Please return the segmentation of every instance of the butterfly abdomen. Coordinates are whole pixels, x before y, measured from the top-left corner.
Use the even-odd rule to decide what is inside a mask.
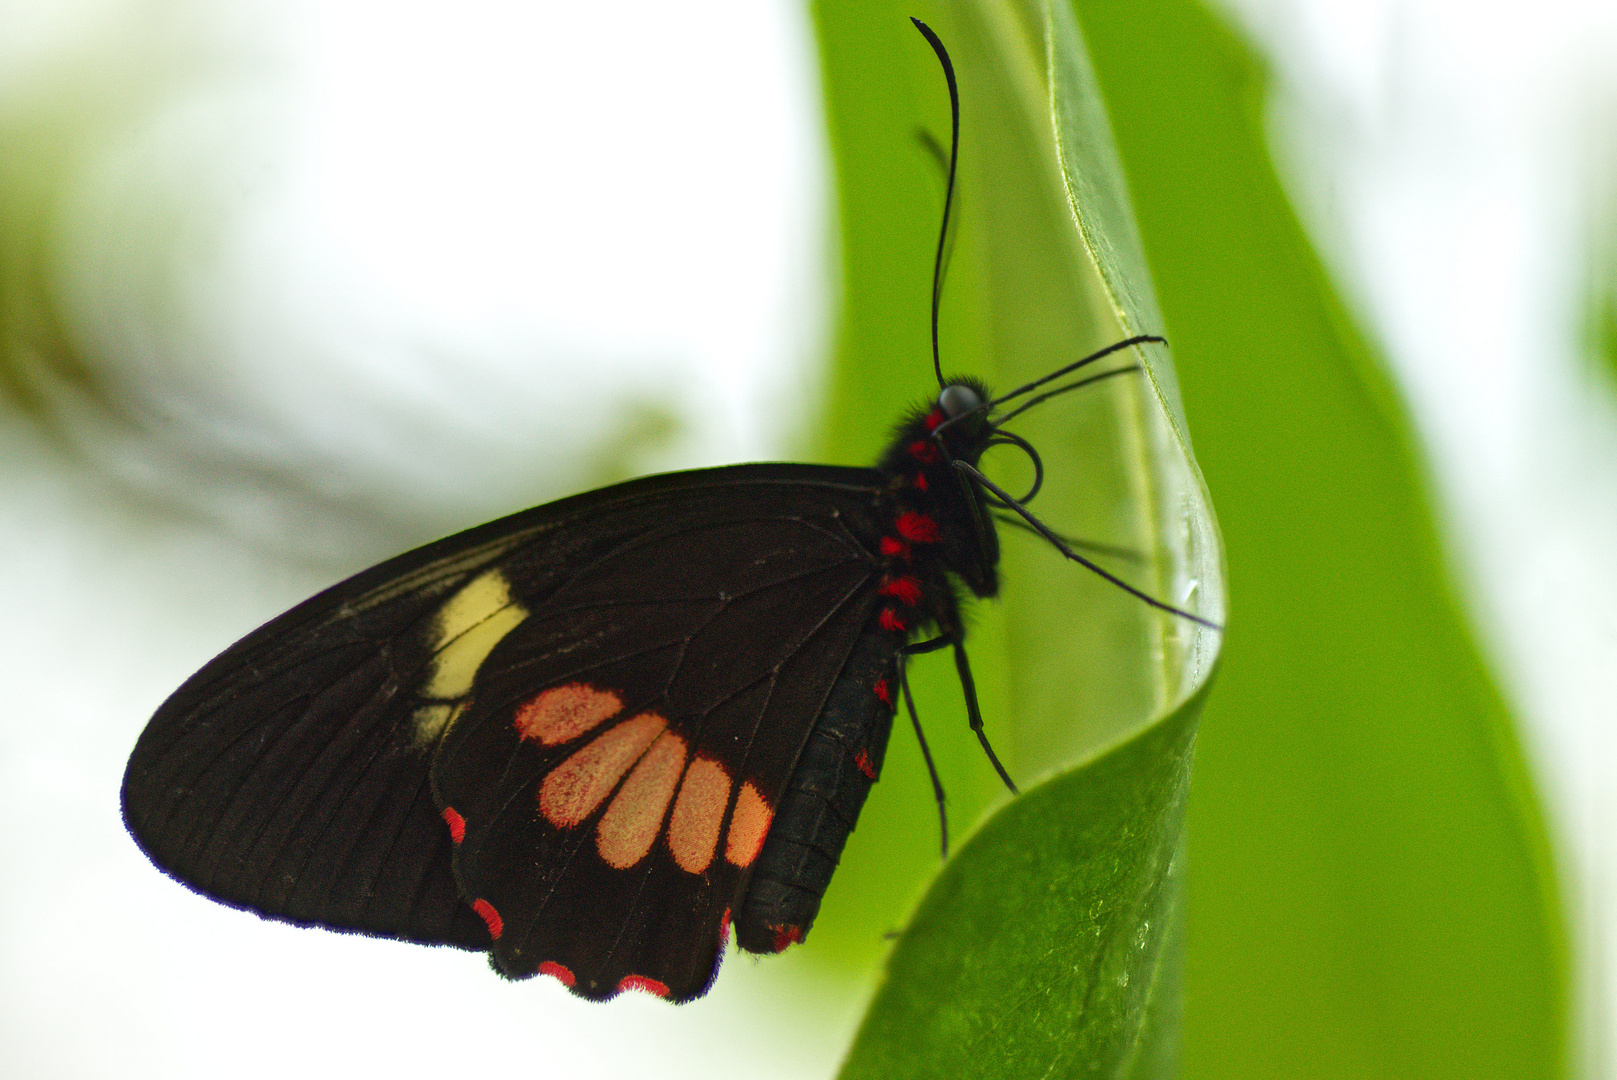
[[[880,531],[873,544],[881,571],[873,582],[880,602],[821,712],[791,774],[734,924],[739,947],[752,952],[779,952],[805,938],[884,757],[899,690],[899,667],[906,644],[931,629],[958,634],[958,603],[950,576],[958,577],[978,595],[992,595],[996,588],[997,542],[975,494],[948,462],[953,455],[976,459],[980,426],[933,436],[946,417],[935,404],[903,422],[878,468],[885,481],[873,522]]]
[[[734,926],[739,947],[750,952],[774,953],[804,939],[818,911],[821,900],[884,759],[896,697],[898,652],[902,640],[876,627],[861,637],[829,696],[792,773],[755,867]]]

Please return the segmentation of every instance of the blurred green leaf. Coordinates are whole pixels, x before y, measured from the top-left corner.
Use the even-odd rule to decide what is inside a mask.
[[[1215,696],[1204,716],[1188,821],[1185,1074],[1198,1077],[1553,1077],[1567,1073],[1567,942],[1548,840],[1510,717],[1481,661],[1452,592],[1409,423],[1387,379],[1343,312],[1280,189],[1264,143],[1264,73],[1250,51],[1194,0],[1077,0],[1129,179],[1208,481],[1218,501],[1238,607]]]
[[[1173,866],[1197,709],[1217,652],[1218,634],[1156,611],[1070,563],[1042,542],[1005,528],[1004,602],[976,606],[970,646],[990,733],[1020,779],[1056,778],[1001,810],[952,860],[915,915],[849,1061],[848,1075],[1065,1075],[1095,1060],[1157,1076],[1171,1055],[1176,1025]],[[844,292],[828,453],[861,462],[877,454],[891,417],[933,395],[927,315],[943,174],[916,134],[917,124],[947,143],[947,96],[934,57],[904,16],[924,17],[949,47],[960,75],[963,126],[958,228],[952,246],[942,331],[945,371],[982,374],[1002,389],[1047,373],[1123,337],[1161,328],[1111,141],[1071,14],[1034,3],[923,5],[829,2],[815,5],[841,204]],[[1041,451],[1049,477],[1037,508],[1058,530],[1140,553],[1110,568],[1144,588],[1221,618],[1222,582],[1218,536],[1186,440],[1166,351],[1156,347],[1118,358],[1146,370],[1049,403],[1012,425]],[[873,927],[900,926],[917,890],[936,871],[926,773],[902,730],[813,932],[818,955],[870,956]],[[966,728],[951,665],[928,658],[917,664],[919,699],[941,765],[957,829],[1004,795]],[[1026,480],[1014,455],[1006,455],[1007,484]]]

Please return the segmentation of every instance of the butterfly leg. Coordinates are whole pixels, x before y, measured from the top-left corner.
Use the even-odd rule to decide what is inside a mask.
[[[949,647],[953,648],[957,672],[967,707],[969,724],[999,776],[1012,794],[1019,794],[1019,790],[998,758],[987,738],[972,676],[963,643],[963,632],[956,612],[949,611],[939,621],[946,631],[937,638],[905,645],[904,656],[918,655]]]
[[[941,857],[946,859],[948,855],[948,835],[945,792],[918,717],[917,711],[907,681],[907,657],[901,653],[899,659],[898,670],[901,691],[933,786],[940,823],[940,843]]]
[[[953,642],[954,655],[958,674],[967,706],[969,725],[977,737],[991,763],[1006,786],[1012,794],[1019,794],[1018,789],[995,753],[986,735],[973,680],[963,643],[957,637]]]

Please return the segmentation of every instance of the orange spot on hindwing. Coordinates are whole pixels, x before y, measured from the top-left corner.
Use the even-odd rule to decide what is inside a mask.
[[[743,784],[733,813],[725,851],[726,860],[739,867],[749,866],[758,855],[772,822],[773,810],[751,783]]]
[[[542,815],[557,828],[573,828],[588,818],[617,785],[618,781],[665,729],[666,721],[658,714],[644,713],[616,725],[574,753],[547,775],[540,787],[538,799]]]
[[[686,741],[670,732],[664,732],[647,750],[612,801],[597,828],[597,850],[607,864],[616,869],[625,869],[638,863],[649,853],[661,828],[685,765]]]
[[[618,694],[575,682],[546,689],[517,707],[513,723],[520,736],[550,746],[566,743],[584,734],[619,712],[623,706]]]
[[[684,870],[694,874],[703,872],[713,859],[729,798],[731,779],[721,763],[699,755],[687,769],[669,824],[667,840],[676,863]]]

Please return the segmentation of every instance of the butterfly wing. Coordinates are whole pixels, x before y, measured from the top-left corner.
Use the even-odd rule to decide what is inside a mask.
[[[626,689],[656,683],[654,640],[686,632],[690,657],[706,657],[707,669],[686,662],[677,678],[661,673],[670,729],[710,753],[738,706],[699,708],[690,688],[728,665],[723,632],[782,633],[781,623],[821,625],[831,616],[811,598],[787,616],[782,605],[792,588],[774,583],[761,609],[734,603],[720,630],[690,634],[689,609],[765,582],[747,551],[791,550],[812,560],[832,550],[851,581],[866,549],[848,523],[867,518],[877,481],[869,470],[765,464],[647,478],[539,507],[407,553],[329,589],[247,636],[194,675],[159,709],[137,743],[125,775],[122,804],[129,831],[158,866],[206,896],[283,920],[473,949],[489,949],[493,938],[455,878],[501,894],[528,886],[515,866],[542,863],[555,874],[559,848],[523,855],[498,838],[535,840],[516,808],[522,784],[475,748],[493,738],[520,765],[534,741],[498,733],[501,709],[574,681],[566,656],[590,657],[595,682],[617,677]],[[815,665],[800,646],[774,676],[794,686],[756,716],[777,726],[764,735],[774,745],[799,742],[813,720],[814,685],[836,679],[834,655]],[[465,801],[472,832],[457,846],[432,785],[457,793],[462,768],[512,809],[486,815],[476,797]],[[541,920],[563,935],[590,928],[595,914],[553,900]],[[599,900],[576,854],[561,875],[578,894]],[[691,564],[666,563],[680,551],[730,551],[729,558],[706,558],[701,580]],[[603,809],[569,833],[578,852],[606,813]],[[716,900],[693,900],[688,888],[677,901],[707,911]],[[557,743],[551,756],[570,757],[570,744]],[[721,828],[734,829],[735,812],[728,806]],[[510,974],[532,973],[513,960]]]
[[[670,518],[584,567],[501,640],[482,662],[467,704],[451,722],[431,768],[435,792],[460,836],[454,865],[462,893],[495,929],[494,962],[509,977],[554,973],[587,998],[607,997],[630,985],[682,1001],[702,994],[711,978],[726,924],[806,738],[878,604],[872,556],[830,515],[759,506],[751,517],[736,507],[724,524]]]

